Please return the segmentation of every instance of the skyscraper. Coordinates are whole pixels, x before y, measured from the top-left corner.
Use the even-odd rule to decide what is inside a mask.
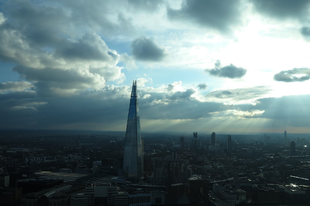
[[[214,146],[215,144],[215,137],[216,135],[214,131],[211,135],[211,145]]]
[[[231,153],[232,149],[232,146],[231,135],[227,135],[227,153]]]
[[[184,137],[182,135],[180,138],[180,148],[183,149],[184,147]]]
[[[143,176],[143,154],[141,137],[140,124],[139,112],[137,92],[137,82],[133,80],[132,90],[130,100],[128,116],[126,132],[125,137],[124,156],[123,165],[123,172],[126,178],[134,182],[138,182]]]
[[[197,132],[193,132],[193,142],[192,140],[193,146],[193,150],[196,151],[197,151],[198,147],[198,142],[197,144],[198,139],[197,141],[198,135],[198,133]]]
[[[291,141],[290,144],[290,154],[293,155],[294,155],[296,150],[295,147],[296,146],[295,141]]]

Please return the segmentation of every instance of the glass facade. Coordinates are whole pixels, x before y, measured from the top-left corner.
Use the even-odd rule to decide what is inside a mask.
[[[137,84],[135,80],[133,83],[131,95],[130,100],[128,116],[126,132],[125,137],[124,156],[123,165],[123,172],[126,178],[134,182],[138,182],[143,176],[143,156],[141,136],[140,125],[139,110],[138,103],[137,88]]]

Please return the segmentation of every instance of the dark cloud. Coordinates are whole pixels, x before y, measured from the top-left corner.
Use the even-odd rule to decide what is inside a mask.
[[[2,105],[5,101],[6,102],[14,100],[18,101],[21,100],[21,102],[25,103],[24,99],[25,100],[34,99],[36,96],[36,92],[32,91],[23,91],[21,92],[11,92],[3,94],[0,94],[0,102]],[[12,104],[7,104],[7,106],[12,106]],[[18,105],[17,103],[16,105]]]
[[[17,30],[23,34],[23,38],[32,46],[55,46],[52,45],[61,42],[61,38],[59,34],[68,34],[67,28],[71,23],[65,20],[70,18],[66,13],[64,9],[60,7],[46,6],[41,7],[32,3],[28,1],[12,1],[12,2],[5,4],[5,13],[10,20],[10,24]]]
[[[144,37],[143,36],[134,40],[131,45],[132,51],[132,55],[133,55],[135,59],[143,61],[160,61],[164,59],[167,55],[166,50],[155,43],[153,39]]]
[[[135,28],[132,24],[131,20],[125,16],[123,12],[119,12],[119,10],[114,8],[121,8],[125,5],[123,1],[117,1],[119,0],[111,1],[98,1],[94,4],[89,2],[70,0],[63,1],[61,0],[57,0],[57,4],[61,7],[65,8],[70,14],[70,21],[74,27],[81,28],[87,30],[96,31],[101,34],[105,36],[122,36],[124,32],[128,35],[135,34]],[[111,21],[111,16],[115,17]]]
[[[310,27],[303,27],[300,29],[300,33],[303,34],[301,35],[307,39],[309,39],[310,37]]]
[[[63,96],[59,95],[52,98],[45,96],[39,95],[35,92],[18,92],[6,94],[0,94],[0,112],[3,118],[0,118],[0,128],[34,128],[38,129],[63,127],[67,125],[82,124],[101,124],[100,129],[104,129],[109,130],[113,124],[120,125],[124,125],[124,130],[128,111],[130,92],[129,87],[116,87],[112,85],[97,91],[86,91],[77,95]],[[196,119],[211,116],[210,112],[225,110],[224,104],[208,102],[200,102],[190,96],[195,92],[190,89],[183,92],[176,92],[172,95],[163,93],[149,92],[140,91],[141,95],[150,94],[148,99],[139,98],[140,113],[142,119]],[[158,103],[153,102],[157,100],[165,101]]]
[[[192,95],[196,92],[192,89],[187,89],[187,90],[183,92],[184,91],[179,91],[165,97],[168,99],[173,101],[184,100],[189,100],[191,98],[191,94]]]
[[[215,64],[215,68],[211,69],[206,69],[205,71],[214,76],[230,78],[232,79],[236,78],[240,78],[244,76],[246,74],[247,70],[240,67],[237,67],[232,64],[231,64],[227,66],[221,67],[220,61],[217,61]]]
[[[309,15],[308,8],[309,10],[309,5],[310,1],[308,0],[300,0],[296,1],[286,0],[250,0],[253,4],[255,9],[260,13],[266,15],[280,19],[280,20],[284,18],[296,18],[301,20]]]
[[[175,10],[168,8],[167,13],[168,17],[173,20],[178,20],[183,22],[186,21],[195,23],[203,27],[210,28],[217,30],[223,33],[228,33],[234,27],[240,24],[241,16],[240,18],[241,12],[241,4],[240,6],[241,1],[237,0],[233,1],[227,0],[223,0],[219,1],[215,0],[194,0],[196,1],[188,0],[183,0],[182,6],[180,10]]]
[[[30,34],[18,27],[14,28],[14,22],[19,20],[11,19],[0,25],[0,58],[1,60],[13,62],[19,66],[15,70],[21,75],[29,80],[33,80],[34,73],[38,72],[37,77],[41,76],[43,79],[35,79],[38,81],[44,81],[44,75],[40,71],[46,71],[52,76],[54,71],[57,76],[62,71],[65,73],[72,73],[67,77],[72,78],[75,69],[76,77],[85,75],[84,76],[88,78],[92,77],[94,83],[96,82],[101,85],[107,81],[113,81],[117,79],[121,79],[125,76],[121,71],[121,67],[116,66],[120,58],[118,54],[114,51],[110,50],[106,44],[97,33],[86,33],[80,38],[74,40],[70,38],[62,37],[60,43],[49,39],[50,46],[33,46],[32,40],[28,38]],[[97,84],[92,85],[88,84],[88,88],[97,87]],[[31,19],[40,19],[38,15],[30,18]],[[58,35],[54,30],[53,35]],[[30,15],[28,9],[26,9],[29,16]],[[96,80],[100,79],[101,84]],[[32,74],[27,74],[27,72],[32,72]],[[80,85],[85,85],[82,81]],[[30,68],[28,69],[20,69],[22,68]],[[33,28],[35,31],[36,27]]]
[[[98,74],[89,72],[88,70],[77,69],[71,70],[66,70],[53,68],[37,69],[19,66],[17,66],[12,69],[17,72],[24,78],[30,81],[35,82],[34,85],[37,91],[41,94],[47,95],[51,93],[58,92],[65,92],[67,89],[67,92],[74,90],[78,90],[97,87],[97,88],[104,87],[105,81],[104,77]]]
[[[227,95],[232,95],[233,93],[229,91],[222,91],[222,94]]]
[[[214,91],[210,92],[205,96],[209,97],[213,97],[222,99],[226,98],[230,98],[233,97],[233,93],[229,91],[221,90],[217,91]]]
[[[130,23],[126,17],[120,13],[114,15],[117,20],[109,21],[107,18],[109,9],[114,3],[108,4],[100,1],[95,4],[91,4],[73,1],[55,1],[49,4],[37,4],[27,1],[8,1],[1,5],[1,8],[7,21],[0,25],[0,59],[13,62],[22,66],[38,68],[51,67],[79,67],[75,63],[80,65],[86,61],[92,67],[94,62],[107,62],[115,66],[119,60],[119,56],[112,53],[102,38],[113,34],[113,38],[124,32],[128,34],[130,29]]]
[[[101,90],[85,92],[75,95],[63,96],[59,95],[52,98],[48,96],[40,96],[33,92],[18,92],[6,94],[0,94],[0,113],[4,115],[5,118],[0,118],[0,128],[32,128],[36,129],[53,128],[63,125],[63,126],[72,124],[83,123],[101,123],[105,126],[115,122],[123,122],[125,125],[130,93],[126,87],[120,87],[116,88],[112,86],[108,86]],[[108,126],[104,127],[108,130]],[[125,93],[127,98],[123,94]]]
[[[266,94],[268,94],[271,90],[269,87],[265,86],[255,86],[257,87],[243,88],[234,89],[226,90],[217,90],[210,92],[205,96],[208,98],[213,98],[231,100],[236,102],[241,101],[247,100],[251,100],[259,98]]]
[[[198,87],[200,90],[204,90],[207,89],[208,86],[204,83],[202,83],[198,85]]]
[[[63,2],[67,6],[61,7],[62,3],[48,4],[44,5],[40,4],[34,4],[29,1],[10,1],[0,6],[4,8],[6,21],[1,23],[0,28],[0,60],[12,62],[17,66],[12,70],[18,73],[21,77],[33,83],[35,89],[39,95],[53,95],[57,93],[69,94],[70,93],[78,93],[84,90],[101,89],[107,81],[123,80],[124,75],[121,71],[121,67],[116,66],[120,59],[120,55],[116,52],[109,49],[105,42],[99,34],[95,32],[97,30],[88,31],[86,22],[79,24],[77,19],[71,19],[74,12],[70,13],[67,7],[70,1]],[[79,1],[76,6],[85,11]],[[23,91],[16,88],[12,91]],[[75,32],[77,30],[83,32]]]
[[[174,89],[174,85],[173,84],[169,84],[167,88],[168,91],[172,91]]]
[[[291,70],[282,71],[274,75],[274,80],[278,81],[289,82],[301,82],[306,81],[310,79],[310,69],[306,68],[295,68]]]
[[[36,125],[32,125],[32,123],[36,120],[36,116],[37,112],[35,108],[39,106],[40,101],[37,97],[36,93],[33,91],[24,91],[22,92],[11,92],[3,94],[0,94],[0,115],[1,113],[0,124],[1,124],[0,128],[6,129],[9,128],[24,128],[24,124],[25,125],[31,124],[32,128],[36,128]]]
[[[117,58],[114,54],[110,52],[108,47],[105,43],[100,37],[99,35],[90,33],[86,33],[81,39],[75,42],[68,42],[64,45],[58,47],[56,51],[56,55],[60,58],[62,58],[72,60],[76,59],[79,60],[92,60],[107,61],[110,59]]]

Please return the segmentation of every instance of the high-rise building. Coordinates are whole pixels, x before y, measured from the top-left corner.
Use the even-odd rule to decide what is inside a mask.
[[[287,131],[285,129],[284,136],[285,141],[287,138]]]
[[[211,135],[211,145],[214,146],[215,144],[215,137],[216,135],[214,131]]]
[[[232,146],[231,135],[227,135],[227,153],[231,153],[232,149]]]
[[[133,81],[131,96],[130,100],[128,116],[126,132],[125,137],[124,156],[123,165],[123,173],[125,177],[133,182],[138,182],[143,176],[143,156],[140,126],[140,122],[138,102],[137,89],[137,81]]]
[[[197,140],[198,136],[198,133],[197,132],[193,132],[193,142],[192,140],[193,146],[193,150],[196,151],[197,151],[198,147],[198,138]]]
[[[180,138],[180,148],[183,149],[184,147],[184,137],[182,135]]]
[[[290,153],[291,155],[295,155],[295,150],[296,152],[295,145],[296,147],[295,141],[291,141],[290,144]]]

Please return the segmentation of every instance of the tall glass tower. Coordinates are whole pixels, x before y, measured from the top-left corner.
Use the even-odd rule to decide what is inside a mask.
[[[212,132],[211,137],[211,145],[214,146],[215,144],[215,139],[216,135],[215,132]]]
[[[231,135],[227,135],[227,153],[231,154],[230,153],[232,152],[232,144]]]
[[[123,172],[126,178],[134,182],[138,182],[143,176],[143,153],[141,137],[140,124],[139,112],[137,92],[137,82],[133,80],[132,90],[130,100],[126,132],[125,137],[124,155],[123,166]]]

